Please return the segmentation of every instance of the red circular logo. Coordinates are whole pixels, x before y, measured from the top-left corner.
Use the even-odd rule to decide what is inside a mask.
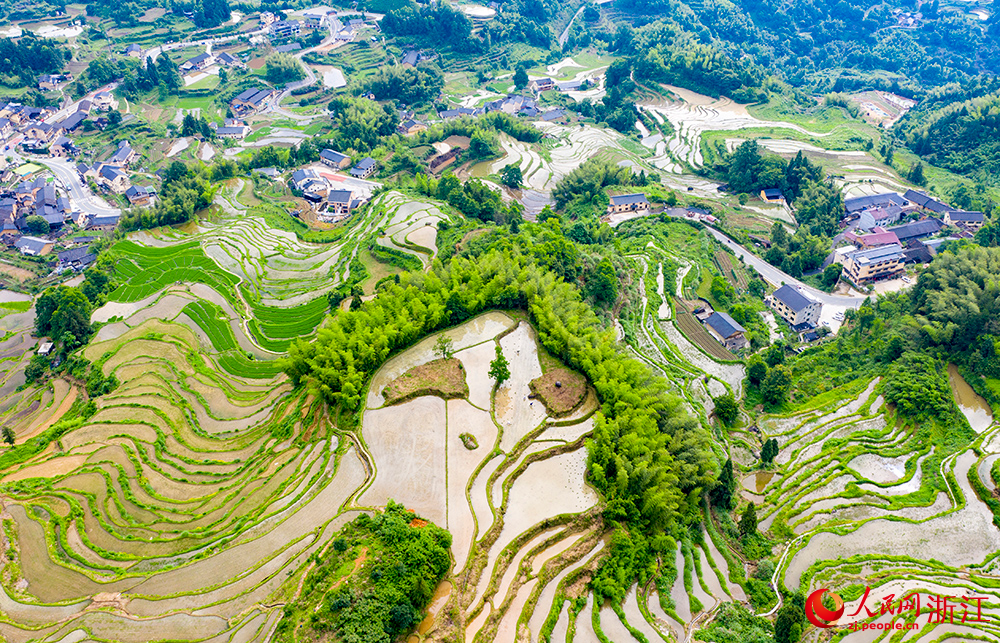
[[[835,626],[837,621],[844,614],[844,604],[842,598],[835,593],[829,592],[830,597],[834,600],[836,606],[834,610],[827,609],[822,603],[822,598],[824,594],[828,593],[828,589],[824,588],[815,591],[809,595],[804,605],[805,614],[810,623],[819,628],[830,628]]]

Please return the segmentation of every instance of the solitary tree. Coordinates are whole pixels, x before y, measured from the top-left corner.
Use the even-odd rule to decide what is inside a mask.
[[[782,365],[778,365],[771,369],[761,385],[761,392],[764,399],[767,403],[774,405],[779,405],[783,403],[791,386],[791,378],[788,369]]]
[[[732,393],[727,393],[723,395],[713,399],[715,407],[715,414],[725,425],[730,426],[734,424],[738,418],[739,412],[738,405]]]
[[[29,231],[34,234],[47,234],[50,230],[50,224],[41,216],[34,215],[27,217],[26,224]]]
[[[438,336],[434,348],[435,352],[440,355],[440,359],[450,359],[453,355],[454,352],[452,339],[443,334]]]
[[[748,360],[747,367],[747,374],[748,378],[752,384],[759,385],[763,382],[767,375],[768,368],[767,365],[759,355],[755,355]]]
[[[15,441],[15,435],[13,429],[9,426],[3,426],[2,433],[3,441],[7,443],[8,445],[13,446]]]
[[[774,438],[770,438],[764,442],[761,452],[761,459],[764,465],[771,465],[779,450],[778,441]]]
[[[501,347],[498,344],[495,348],[495,358],[490,364],[489,376],[495,381],[495,385],[499,386],[504,382],[510,378],[509,364],[502,351]]]
[[[736,485],[733,466],[731,458],[724,463],[716,485],[712,490],[710,495],[712,500],[715,505],[724,509],[728,510],[732,509],[732,500]]]
[[[519,164],[509,164],[502,169],[500,173],[500,179],[502,184],[513,189],[516,189],[520,187],[523,181],[523,174]]]
[[[514,75],[513,79],[516,89],[519,90],[524,89],[527,85],[529,81],[528,76],[524,67],[519,65]]]
[[[750,502],[747,506],[742,515],[738,526],[741,536],[745,537],[754,533],[757,531],[757,517],[754,503]]]

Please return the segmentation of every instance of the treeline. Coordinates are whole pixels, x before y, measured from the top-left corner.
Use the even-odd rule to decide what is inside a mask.
[[[387,12],[380,23],[382,31],[391,36],[409,36],[432,40],[436,46],[448,45],[460,52],[479,52],[482,47],[482,41],[474,35],[471,20],[459,11],[444,3],[435,3],[429,6],[419,6],[415,3],[409,2],[402,7]]]
[[[419,133],[413,140],[423,143],[430,143],[440,141],[452,135],[467,136],[471,138],[477,130],[490,129],[505,133],[518,141],[533,143],[540,141],[544,134],[529,122],[522,120],[503,112],[495,111],[475,118],[467,116],[448,120],[442,123],[431,126],[427,131]]]
[[[58,73],[71,58],[70,50],[49,40],[41,39],[26,31],[24,35],[17,41],[7,38],[0,39],[0,84],[11,88],[32,87],[36,84],[38,75]]]
[[[382,138],[393,135],[399,123],[399,115],[392,105],[380,105],[371,100],[341,96],[330,101],[328,107],[335,129],[332,140],[337,149],[353,149],[363,152],[369,151],[382,143]]]
[[[119,228],[125,231],[131,231],[181,223],[191,220],[195,212],[204,209],[211,203],[215,189],[211,182],[233,177],[236,171],[236,164],[230,161],[219,162],[210,167],[199,167],[189,166],[179,161],[173,161],[164,173],[156,204],[150,208],[135,209],[125,212],[121,218]]]
[[[367,78],[362,86],[362,91],[372,93],[377,101],[396,100],[407,105],[414,105],[432,102],[437,99],[444,85],[444,77],[440,70],[433,66],[425,65],[419,68],[399,65],[380,69],[377,73]]]
[[[539,264],[533,251],[527,252],[505,235],[474,256],[458,256],[426,273],[401,274],[399,283],[387,282],[377,296],[354,311],[337,311],[313,341],[295,341],[281,365],[295,385],[305,385],[348,416],[359,411],[370,375],[394,352],[405,348],[435,330],[461,322],[489,309],[527,309],[545,348],[570,366],[583,372],[593,384],[602,403],[589,449],[589,479],[607,500],[605,518],[628,525],[631,533],[663,534],[699,519],[702,490],[712,487],[715,479],[708,436],[700,425],[684,412],[678,400],[668,393],[665,380],[653,376],[648,367],[620,352],[613,331],[604,328],[590,307],[581,301],[579,291]],[[631,572],[621,577],[626,588],[634,582],[637,561],[623,558],[612,563]]]
[[[162,86],[164,94],[175,92],[184,86],[177,65],[170,58],[168,54],[163,53],[155,61],[148,57],[145,66],[141,64],[132,67],[131,61],[124,60],[113,63],[107,59],[97,59],[102,61],[92,70],[88,66],[88,76],[97,87],[118,77],[123,78],[118,89],[131,98],[139,94]],[[90,64],[95,65],[96,61]]]

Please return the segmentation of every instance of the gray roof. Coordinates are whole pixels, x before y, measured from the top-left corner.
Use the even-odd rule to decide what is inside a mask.
[[[129,45],[128,45],[125,50],[126,53],[129,53],[137,51],[141,53],[142,49],[140,45],[134,43]]]
[[[116,152],[108,162],[112,164],[122,164],[133,154],[133,150],[129,144],[125,141],[122,141]]]
[[[239,61],[234,57],[228,53],[223,52],[216,55],[217,60],[225,64],[233,64]]]
[[[857,262],[863,264],[875,263],[901,257],[902,255],[902,247],[898,244],[887,244],[887,245],[865,250],[856,251],[848,254]]]
[[[948,206],[922,193],[911,190],[907,190],[903,196],[909,201],[929,210],[940,213],[950,210]]]
[[[349,157],[341,153],[329,149],[325,149],[320,152],[320,158],[331,161],[338,164]]]
[[[366,157],[358,162],[354,169],[365,170],[369,169],[374,166],[376,162],[372,157]]]
[[[545,121],[549,121],[554,120],[565,117],[566,114],[564,110],[560,109],[554,109],[556,110],[547,111],[541,115],[541,119]]]
[[[803,295],[799,290],[789,284],[785,284],[773,293],[773,297],[783,303],[796,313],[804,309],[814,303]]]
[[[91,219],[89,225],[86,227],[92,227],[104,225],[114,225],[118,222],[120,215],[114,214],[109,214],[107,215],[94,215]]]
[[[237,135],[246,133],[246,126],[230,127],[225,126],[223,127],[219,127],[215,130],[217,135],[237,134]]]
[[[745,332],[745,329],[730,316],[726,313],[722,312],[716,312],[706,320],[706,324],[718,333],[722,338],[728,338],[735,334]]]
[[[641,193],[633,194],[610,196],[611,204],[616,206],[621,205],[628,205],[644,203],[648,204],[648,200],[645,194]]]
[[[86,118],[87,114],[79,111],[72,114],[58,124],[63,130],[72,130],[79,126]]]
[[[954,221],[959,221],[973,223],[982,223],[984,220],[984,216],[982,212],[964,211],[949,211],[949,217]]]
[[[845,202],[845,208],[846,212],[851,213],[873,207],[879,206],[883,207],[891,205],[902,206],[906,200],[897,193],[882,193],[884,194],[871,195],[846,199]]]
[[[302,48],[301,44],[297,42],[287,44],[278,46],[274,48],[276,52],[281,53],[286,53],[299,50]]]
[[[57,253],[58,259],[60,263],[69,263],[80,260],[87,255],[90,254],[90,250],[89,246],[82,246],[80,247],[68,250]]]
[[[416,50],[411,50],[404,55],[402,62],[404,64],[416,65],[418,61],[419,54]]]
[[[121,176],[126,176],[116,168],[110,165],[104,165],[101,169],[100,173],[102,177],[112,181],[116,179]]]
[[[190,64],[194,65],[199,64],[206,61],[206,60],[210,59],[210,55],[206,53],[202,53],[188,60],[185,64]]]
[[[889,228],[888,231],[894,232],[899,240],[904,241],[913,238],[925,236],[939,232],[943,226],[942,222],[933,218],[929,218]]]
[[[15,242],[15,247],[19,249],[27,249],[37,253],[42,251],[46,245],[53,243],[52,241],[35,237],[27,236],[23,236]]]
[[[350,203],[352,195],[351,190],[331,190],[328,195],[328,201],[338,203]]]

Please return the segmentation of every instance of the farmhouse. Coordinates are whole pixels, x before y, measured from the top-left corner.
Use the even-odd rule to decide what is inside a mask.
[[[844,274],[853,284],[860,287],[900,276],[904,270],[904,258],[901,246],[897,244],[892,244],[865,250],[860,250],[848,253],[843,256]]]
[[[427,130],[427,126],[413,119],[407,119],[400,124],[397,128],[397,131],[404,136],[408,136]]]
[[[53,75],[43,75],[39,77],[38,86],[40,90],[54,90],[58,89],[64,84],[73,80],[73,76],[69,74],[55,74]]]
[[[142,47],[139,45],[134,43],[129,45],[124,49],[123,53],[127,56],[138,58],[142,58]]]
[[[86,222],[85,228],[89,230],[106,231],[114,230],[117,225],[120,215],[114,214],[107,215],[92,215]]]
[[[92,100],[92,104],[95,109],[106,111],[117,108],[118,103],[110,91],[102,91],[95,94]]]
[[[272,39],[281,39],[300,36],[301,26],[298,20],[284,21],[275,21],[270,25],[269,30],[272,35]]]
[[[302,50],[302,45],[298,42],[293,42],[285,44],[274,47],[275,52],[280,53],[289,53],[295,51]]]
[[[639,193],[637,194],[631,194],[611,196],[609,205],[607,209],[607,214],[634,211],[648,210],[650,205],[645,194]]]
[[[54,241],[30,236],[23,236],[15,242],[15,246],[23,255],[36,256],[43,256],[49,254],[52,250],[54,246]]]
[[[749,344],[744,335],[745,329],[730,316],[723,312],[715,312],[705,321],[705,325],[711,335],[714,337],[728,349],[732,351],[740,350]]]
[[[134,186],[134,185],[125,190],[125,195],[129,200],[132,205],[141,206],[147,206],[152,204],[155,196],[155,190],[150,186]]]
[[[556,89],[556,85],[553,79],[549,78],[541,78],[539,79],[531,80],[528,84],[528,89],[537,93]]]
[[[482,114],[484,110],[477,108],[460,107],[455,109],[445,110],[438,112],[438,116],[443,120],[462,117],[463,116],[477,116]]]
[[[214,61],[214,57],[210,54],[206,53],[202,53],[184,62],[179,67],[181,71],[194,71],[201,70],[211,65]]]
[[[240,60],[226,52],[223,52],[216,55],[216,62],[219,64],[231,67],[244,67],[244,64]]]
[[[980,212],[958,211],[949,211],[944,214],[943,220],[944,224],[951,225],[974,232],[980,229],[984,222],[984,215]]]
[[[324,164],[339,169],[345,169],[349,166],[351,161],[350,157],[338,152],[329,149],[325,149],[320,152],[320,161]]]
[[[131,186],[131,182],[127,176],[118,168],[108,164],[103,164],[98,173],[98,182],[106,188],[118,194],[122,194]]]
[[[903,195],[905,199],[925,210],[941,214],[951,209],[946,205],[922,193],[912,190],[907,190]]]
[[[357,163],[350,172],[351,175],[357,178],[365,179],[373,175],[377,169],[376,161],[370,157],[366,157]]]
[[[765,303],[773,309],[790,325],[794,327],[804,324],[810,327],[816,326],[819,320],[822,304],[807,297],[797,287],[786,284],[764,299]]]
[[[265,28],[277,21],[277,17],[273,12],[265,11],[260,14],[259,19],[259,24],[261,28]]]
[[[67,132],[72,132],[79,128],[87,117],[86,112],[78,111],[72,114],[57,124],[57,129]]]
[[[231,101],[231,108],[236,115],[242,117],[255,113],[265,106],[274,91],[269,89],[259,89],[251,88],[242,92]]]
[[[351,190],[330,190],[327,197],[327,209],[319,215],[321,220],[329,222],[338,222],[349,216],[351,211],[359,201],[354,198]]]
[[[133,162],[139,157],[138,153],[132,148],[128,142],[123,140],[119,144],[119,146],[115,153],[107,162],[107,164],[119,167],[126,167]]]
[[[419,52],[415,50],[411,50],[406,52],[403,56],[401,64],[408,67],[415,67],[419,60]]]
[[[242,140],[251,133],[251,128],[244,124],[238,125],[217,127],[215,131],[217,136],[221,138],[226,138]]]
[[[783,196],[780,189],[775,188],[761,189],[760,196],[763,201],[770,202],[779,202],[783,201]]]
[[[95,259],[96,255],[90,252],[89,245],[83,247],[75,248],[57,253],[58,262],[56,270],[60,272],[69,269],[80,271],[84,269],[92,263]]]

